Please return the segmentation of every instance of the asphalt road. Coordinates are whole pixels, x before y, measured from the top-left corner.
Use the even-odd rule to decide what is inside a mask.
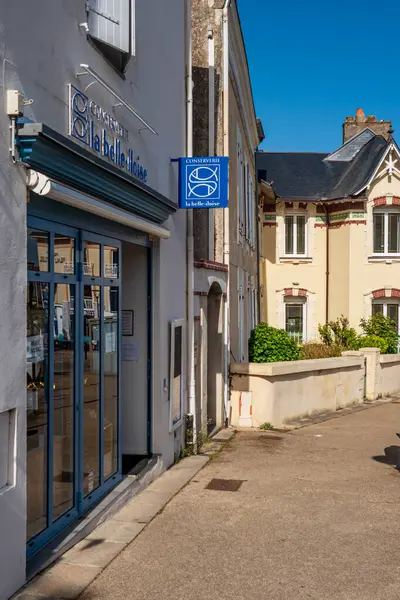
[[[242,432],[184,488],[142,532],[99,576],[80,597],[84,600],[210,600],[266,600],[400,600],[400,475],[384,452],[385,447],[400,445],[396,432],[400,431],[400,404],[389,403],[304,428],[288,434],[261,432]],[[242,480],[238,492],[206,489],[211,479]]]

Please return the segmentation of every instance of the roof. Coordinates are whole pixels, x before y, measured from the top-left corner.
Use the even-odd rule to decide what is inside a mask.
[[[365,187],[390,144],[382,137],[374,134],[370,135],[370,130],[365,130],[362,135],[358,134],[349,140],[340,148],[331,154],[321,153],[282,153],[258,152],[256,159],[257,171],[262,173],[262,178],[273,184],[276,194],[282,198],[305,201],[342,198],[356,194]]]
[[[347,164],[347,168],[342,174],[328,196],[332,199],[341,198],[357,194],[361,190],[366,186],[373,172],[390,144],[382,136],[375,136],[367,142],[361,150],[357,154],[354,159]]]

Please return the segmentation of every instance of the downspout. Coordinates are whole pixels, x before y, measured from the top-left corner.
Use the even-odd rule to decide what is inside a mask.
[[[208,156],[215,156],[215,50],[213,30],[210,24],[208,31],[208,79],[209,83],[208,112]],[[209,244],[208,245],[208,258],[213,261],[215,260],[214,225],[214,209],[208,209]]]
[[[187,212],[187,348],[188,370],[188,397],[189,413],[192,417],[192,432],[193,452],[197,454],[197,430],[195,384],[194,349],[194,250],[193,217],[193,209],[188,209]],[[186,117],[187,134],[186,147],[186,156],[190,158],[193,154],[193,89],[192,66],[192,44],[191,21],[191,0],[187,0],[185,4],[186,10],[186,46],[187,50],[186,65],[186,102],[187,106]]]
[[[325,294],[326,292],[325,309],[325,321],[327,325],[329,318],[329,277],[330,273],[329,244],[329,215],[326,204],[321,203],[324,208],[326,217],[326,283],[326,287]]]
[[[256,197],[256,228],[257,226],[256,234],[256,241],[257,263],[257,320],[256,325],[260,322],[261,316],[261,270],[260,266],[261,256],[261,247],[260,230],[259,211],[260,213],[259,204],[259,186],[257,166],[256,167],[256,187],[255,191]],[[256,155],[255,157],[255,166],[256,164]]]
[[[230,345],[229,324],[230,302],[230,271],[229,267],[230,259],[230,239],[229,216],[229,199],[228,201],[228,208],[224,208],[223,225],[224,229],[223,240],[223,261],[228,269],[227,279],[226,298],[224,305],[224,347],[225,351],[224,370],[224,401],[225,425],[229,427],[229,409],[230,405],[229,396],[229,367]],[[231,4],[231,0],[225,0],[222,13],[223,37],[223,149],[224,155],[229,157],[229,34],[228,11]]]

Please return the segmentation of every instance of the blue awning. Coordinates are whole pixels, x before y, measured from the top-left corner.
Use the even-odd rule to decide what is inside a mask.
[[[178,209],[178,205],[140,181],[137,181],[116,167],[107,163],[62,135],[41,123],[26,123],[18,129],[17,144],[21,161],[25,163],[34,169],[78,190],[102,200],[114,206],[157,224],[161,224]]]

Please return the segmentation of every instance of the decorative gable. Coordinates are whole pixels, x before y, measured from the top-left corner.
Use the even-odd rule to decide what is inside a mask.
[[[397,176],[400,180],[400,151],[396,143],[392,141],[387,148],[374,171],[371,175],[369,179],[362,188],[357,191],[355,195],[359,194],[367,188],[373,183],[386,177],[387,177],[390,183],[392,177]]]

